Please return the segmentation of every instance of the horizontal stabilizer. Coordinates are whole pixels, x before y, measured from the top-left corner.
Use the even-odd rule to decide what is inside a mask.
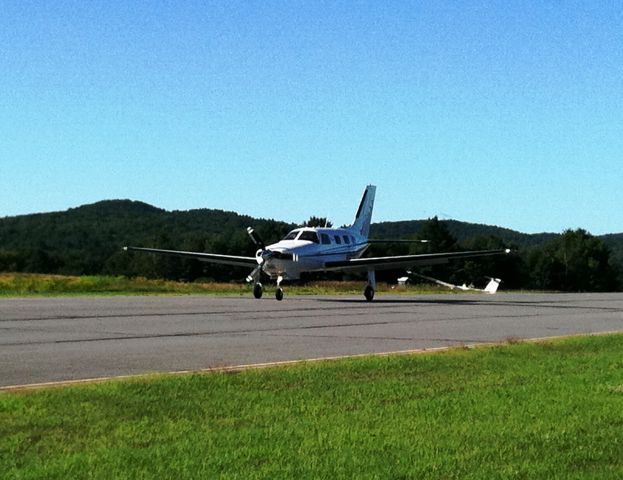
[[[471,286],[468,286],[465,284],[459,286],[430,277],[414,272],[407,272],[413,275],[435,283],[439,285],[444,286],[453,290],[456,289],[464,291],[473,291],[486,293],[490,294],[494,294],[496,293],[501,282],[501,279],[489,277],[490,281],[484,289],[478,289]]]

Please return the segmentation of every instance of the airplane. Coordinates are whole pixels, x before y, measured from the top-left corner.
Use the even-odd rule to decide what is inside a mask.
[[[365,189],[352,225],[338,228],[318,227],[303,227],[292,230],[282,240],[267,246],[252,227],[248,227],[247,231],[252,241],[259,247],[254,257],[240,256],[128,246],[122,248],[127,251],[137,251],[190,258],[211,263],[245,267],[253,269],[245,280],[253,285],[253,296],[258,299],[262,297],[263,287],[260,276],[264,274],[277,283],[275,298],[280,301],[285,297],[281,282],[298,280],[303,272],[324,272],[329,271],[354,272],[367,272],[367,282],[363,294],[367,301],[373,301],[376,287],[376,270],[414,267],[446,263],[450,260],[464,258],[506,254],[510,253],[510,249],[483,250],[475,251],[417,254],[381,257],[363,257],[364,252],[374,243],[398,242],[411,243],[415,240],[383,240],[369,239],[369,235],[376,190],[375,185],[368,185]]]

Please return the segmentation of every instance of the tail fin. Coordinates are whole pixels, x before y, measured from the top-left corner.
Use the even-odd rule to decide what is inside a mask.
[[[376,186],[372,185],[368,185],[365,190],[358,209],[356,215],[352,228],[358,233],[367,239],[369,234],[371,219],[375,196]]]
[[[499,279],[494,278],[490,278],[490,281],[483,291],[490,294],[494,294],[497,292],[499,285],[502,281]]]

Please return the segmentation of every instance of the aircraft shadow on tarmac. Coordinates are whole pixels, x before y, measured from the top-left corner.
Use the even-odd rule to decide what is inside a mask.
[[[314,300],[319,302],[336,303],[365,304],[375,305],[378,304],[423,304],[456,305],[478,305],[485,304],[490,305],[499,304],[499,302],[486,301],[476,299],[472,300],[460,299],[434,299],[412,298],[384,298],[376,299],[372,302],[368,302],[364,299],[354,298],[317,298]]]
[[[559,298],[517,300],[515,299],[498,300],[473,298],[475,299],[455,299],[451,298],[447,299],[416,298],[378,298],[371,302],[357,298],[331,298],[323,297],[314,299],[319,302],[330,303],[353,304],[367,304],[398,305],[449,305],[476,306],[513,306],[526,308],[527,307],[551,309],[572,310],[582,309],[588,311],[596,311],[619,312],[622,310],[617,306],[612,306],[608,300],[604,300],[602,305],[582,305],[577,298],[568,298],[566,295]]]

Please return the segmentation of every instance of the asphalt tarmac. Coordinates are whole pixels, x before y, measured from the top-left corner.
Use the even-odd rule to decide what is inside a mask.
[[[623,331],[623,293],[599,294],[500,294],[494,296],[467,294],[428,296],[379,296],[370,304],[361,297],[287,297],[282,303],[270,298],[187,296],[25,298],[0,299],[0,387],[29,384],[158,372],[165,372],[358,354],[400,351],[509,340],[616,331]]]

